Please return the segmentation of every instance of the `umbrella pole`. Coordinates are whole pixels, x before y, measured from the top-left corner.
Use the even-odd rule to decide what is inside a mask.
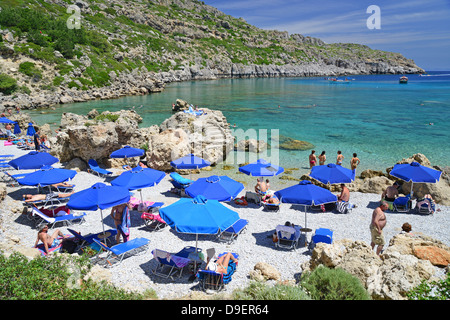
[[[142,189],[139,189],[141,199],[141,203],[143,203]]]
[[[307,228],[307,207],[305,204],[305,228]]]
[[[195,256],[198,256],[197,252],[198,250],[198,234],[196,234],[196,239],[195,252]],[[196,272],[197,259],[195,257],[194,264],[194,276]]]
[[[102,209],[101,210],[100,208],[101,212],[102,225],[104,240],[105,238],[105,234],[106,236],[105,231],[103,218],[103,214]]]

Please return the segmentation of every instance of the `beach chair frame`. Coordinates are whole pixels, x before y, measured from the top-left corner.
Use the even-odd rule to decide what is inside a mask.
[[[98,164],[94,159],[90,159],[89,161],[88,159],[88,166],[89,164],[88,172],[95,174],[100,177],[106,177],[112,175],[112,172],[105,169],[101,168]]]
[[[408,213],[411,209],[411,196],[410,194],[408,195],[403,197],[399,197],[394,200],[393,205],[394,212],[404,213]]]
[[[240,219],[237,221],[231,226],[225,230],[218,234],[217,239],[218,237],[218,241],[226,242],[230,245],[239,235],[245,231],[248,224],[248,220],[244,219]]]
[[[277,240],[274,244],[276,248],[281,248],[290,250],[292,249],[296,250],[301,234],[300,230],[299,228],[281,225],[278,225],[275,230],[277,236]],[[288,233],[290,234],[290,238],[286,238],[283,233]]]
[[[79,224],[86,221],[85,220],[86,213],[83,212],[81,215],[76,216],[72,214],[61,216],[53,217],[49,217],[40,211],[36,206],[32,206],[31,217],[33,221],[34,219],[35,224],[35,228],[39,229],[42,225],[49,225],[50,228],[54,227],[57,223],[61,223],[66,226],[74,225],[75,221],[79,220]]]
[[[157,263],[156,267],[150,271],[156,276],[161,277],[167,279],[169,278],[173,280],[178,271],[178,278],[181,278],[183,271],[185,266],[188,266],[191,262],[191,260],[185,257],[178,256],[172,253],[158,249],[153,249],[152,253]],[[169,271],[164,272],[164,269],[169,269]]]
[[[106,267],[112,267],[117,264],[121,263],[126,255],[133,253],[133,255],[141,254],[147,251],[150,240],[145,238],[136,238],[123,243],[118,244],[108,248],[108,246],[102,242],[94,238],[93,241],[98,244],[101,248],[108,253],[104,259],[107,263]],[[103,260],[100,256],[100,251],[97,256],[98,260]]]

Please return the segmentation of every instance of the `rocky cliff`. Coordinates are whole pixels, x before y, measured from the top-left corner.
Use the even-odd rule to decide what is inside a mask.
[[[399,54],[371,49],[367,46],[355,44],[327,44],[318,39],[276,30],[263,30],[249,24],[242,19],[229,16],[212,7],[195,0],[165,0],[155,1],[98,0],[94,1],[68,0],[12,1],[0,4],[0,108],[19,106],[26,109],[94,99],[109,99],[129,95],[146,94],[163,90],[166,83],[200,79],[213,79],[234,77],[329,76],[344,74],[407,73],[424,72],[412,61]],[[74,21],[79,21],[80,29],[67,28]]]

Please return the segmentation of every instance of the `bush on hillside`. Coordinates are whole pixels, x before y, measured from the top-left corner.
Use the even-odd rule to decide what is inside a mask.
[[[18,87],[17,82],[17,80],[5,74],[0,74],[0,92],[6,95],[9,95],[16,91]]]

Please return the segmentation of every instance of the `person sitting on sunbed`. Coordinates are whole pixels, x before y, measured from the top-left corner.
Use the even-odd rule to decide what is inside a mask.
[[[50,247],[51,248],[59,245],[62,242],[58,239],[58,235],[64,238],[67,236],[64,236],[62,232],[58,229],[55,230],[51,236],[48,233],[48,225],[44,225],[39,231],[37,237],[34,248],[38,246],[39,240],[44,244],[44,250],[47,254]]]
[[[72,193],[58,193],[38,194],[34,194],[36,195],[31,194],[27,194],[23,195],[23,198],[25,202],[32,202],[41,200],[45,200],[48,201],[55,198],[65,198],[70,196],[75,192],[70,192]]]
[[[212,262],[210,258],[207,259],[207,264],[206,269],[209,270],[219,273],[226,274],[228,273],[228,269],[229,261],[231,260],[236,263],[238,263],[238,259],[234,258],[233,254],[230,252],[228,252],[216,260]]]

